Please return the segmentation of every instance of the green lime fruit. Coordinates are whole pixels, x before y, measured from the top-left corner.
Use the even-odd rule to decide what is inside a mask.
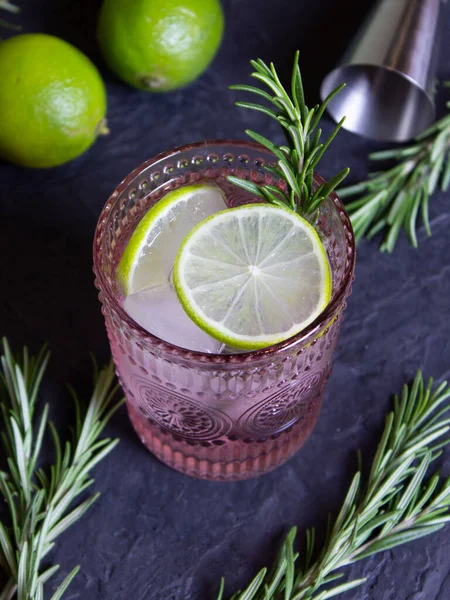
[[[219,46],[223,30],[223,14],[219,0],[104,0],[100,14],[98,32],[100,46],[106,61],[112,70],[123,80],[133,86],[146,91],[161,92],[173,90],[183,86],[197,78],[211,62]]]
[[[326,252],[318,235],[312,225],[293,211],[265,204],[253,204],[219,212],[204,220],[194,227],[184,240],[178,252],[174,267],[174,287],[184,310],[197,325],[212,337],[231,347],[241,349],[259,349],[281,342],[298,333],[315,320],[330,302],[332,287],[331,272]]]
[[[28,167],[45,168],[60,165],[78,156],[91,146],[99,134],[107,132],[105,119],[106,111],[106,91],[99,72],[89,59],[80,51],[70,44],[56,37],[44,34],[22,34],[0,42],[0,156],[16,164]]]

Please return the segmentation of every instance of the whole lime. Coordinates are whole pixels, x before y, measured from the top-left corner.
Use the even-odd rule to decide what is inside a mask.
[[[45,168],[62,164],[81,154],[93,143],[99,133],[105,132],[106,94],[103,82],[96,68],[86,56],[72,45],[56,37],[43,34],[22,34],[0,42],[0,156],[12,162],[23,166]]]
[[[101,9],[98,30],[100,46],[106,61],[112,70],[122,79],[133,86],[144,90],[156,92],[169,91],[183,86],[197,78],[206,68],[213,58],[219,46],[223,30],[223,14],[219,0],[105,0]]]

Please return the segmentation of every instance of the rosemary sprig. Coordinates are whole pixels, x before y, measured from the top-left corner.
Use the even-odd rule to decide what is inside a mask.
[[[20,12],[20,8],[13,4],[7,0],[0,0],[0,9],[6,10],[8,13],[16,14]],[[0,26],[13,31],[20,31],[21,27],[10,23],[0,18]]]
[[[368,157],[374,160],[394,160],[397,164],[386,170],[371,174],[368,180],[339,190],[340,198],[361,195],[360,198],[346,205],[353,225],[357,242],[364,236],[370,238],[381,231],[385,231],[386,235],[380,249],[391,253],[395,247],[401,228],[405,230],[410,241],[414,248],[418,246],[416,231],[419,211],[427,234],[431,235],[428,214],[429,199],[440,184],[441,191],[448,191],[450,184],[450,114],[447,114],[415,139],[413,144],[403,148],[373,153]],[[450,110],[450,101],[445,105]]]
[[[75,392],[71,390],[75,404],[76,416],[72,443],[67,441],[63,444],[52,422],[48,420],[49,406],[45,405],[38,419],[35,415],[38,392],[49,358],[49,354],[43,351],[36,357],[30,357],[25,347],[21,361],[15,361],[7,342],[4,338],[1,360],[0,407],[4,430],[0,433],[7,464],[6,471],[0,471],[0,493],[7,507],[10,523],[0,522],[0,566],[9,580],[0,595],[0,600],[44,600],[44,584],[58,571],[58,564],[42,569],[43,560],[54,545],[56,538],[83,515],[98,497],[97,493],[73,507],[73,503],[93,482],[88,473],[119,443],[117,439],[99,438],[105,426],[122,402],[114,403],[117,386],[113,386],[114,374],[112,364],[96,373],[93,393],[86,411],[82,411]],[[55,463],[48,469],[39,465],[41,447],[46,431],[50,431],[55,451]],[[76,566],[54,592],[51,600],[59,600],[80,568]]]
[[[278,161],[276,167],[264,166],[267,171],[287,184],[283,190],[274,185],[264,184],[260,185],[229,175],[228,180],[253,194],[279,206],[287,206],[298,213],[306,215],[316,212],[322,201],[343,181],[350,169],[344,169],[326,182],[315,188],[312,173],[345,120],[343,118],[325,142],[320,142],[322,131],[319,127],[320,121],[328,103],[344,86],[344,84],[335,89],[322,104],[309,109],[305,102],[301,73],[299,67],[299,51],[295,55],[291,81],[290,95],[282,84],[273,64],[267,65],[260,59],[250,62],[255,70],[251,76],[266,86],[269,93],[258,87],[246,85],[231,85],[230,89],[253,93],[273,105],[274,109],[262,105],[249,102],[236,102],[237,106],[261,112],[276,120],[281,126],[287,141],[287,146],[278,146],[263,136],[251,130],[246,130],[246,134],[253,140],[261,144],[274,154]]]
[[[334,583],[343,577],[342,568],[374,554],[438,531],[450,520],[450,479],[442,482],[438,473],[426,479],[428,467],[441,453],[443,448],[450,440],[445,437],[450,429],[450,418],[446,416],[449,407],[450,389],[445,382],[434,389],[432,379],[425,385],[419,370],[411,387],[404,386],[401,397],[395,397],[393,411],[387,416],[384,429],[365,486],[361,481],[361,471],[354,476],[336,521],[329,529],[325,543],[314,563],[312,559],[315,553],[315,529],[306,532],[306,542],[302,560],[294,549],[296,527],[290,531],[283,545],[274,569],[268,574],[266,569],[262,569],[246,589],[233,595],[231,600],[325,600],[363,584],[364,578],[342,583]],[[224,589],[222,580],[217,600],[222,600]]]

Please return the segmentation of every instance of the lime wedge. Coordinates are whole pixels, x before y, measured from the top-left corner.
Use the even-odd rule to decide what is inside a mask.
[[[125,294],[130,295],[152,287],[168,284],[170,274],[172,270],[177,252],[182,241],[195,225],[211,215],[226,208],[224,194],[216,184],[196,184],[179,188],[168,193],[147,212],[137,226],[122,256],[117,269],[116,276]]]
[[[174,266],[174,285],[181,304],[192,320],[209,335],[230,346],[241,349],[259,349],[282,341],[301,331],[322,312],[330,300],[332,284],[331,273],[325,250],[316,231],[308,222],[293,211],[265,204],[253,204],[219,212],[208,218],[192,229],[179,249]]]

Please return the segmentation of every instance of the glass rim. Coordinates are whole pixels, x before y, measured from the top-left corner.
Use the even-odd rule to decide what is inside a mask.
[[[152,345],[170,355],[179,357],[184,356],[198,362],[216,364],[251,362],[277,355],[294,347],[304,347],[313,341],[325,323],[331,323],[338,313],[346,298],[354,274],[356,245],[352,225],[343,204],[334,191],[327,198],[350,233],[350,238],[346,238],[350,249],[351,258],[345,266],[343,279],[328,305],[309,325],[290,338],[266,348],[238,353],[216,354],[187,349],[168,342],[150,333],[131,318],[118,301],[101,268],[102,243],[98,249],[97,240],[104,227],[103,222],[120,195],[130,186],[143,170],[160,161],[193,149],[214,146],[231,146],[258,150],[266,154],[272,154],[267,148],[255,142],[242,140],[224,139],[209,139],[175,147],[171,150],[160,153],[137,166],[134,170],[117,185],[105,204],[99,216],[94,235],[94,272],[96,279],[96,286],[105,299],[107,304],[126,325],[143,340],[149,341]],[[318,173],[314,172],[314,180],[319,184],[325,181]]]

